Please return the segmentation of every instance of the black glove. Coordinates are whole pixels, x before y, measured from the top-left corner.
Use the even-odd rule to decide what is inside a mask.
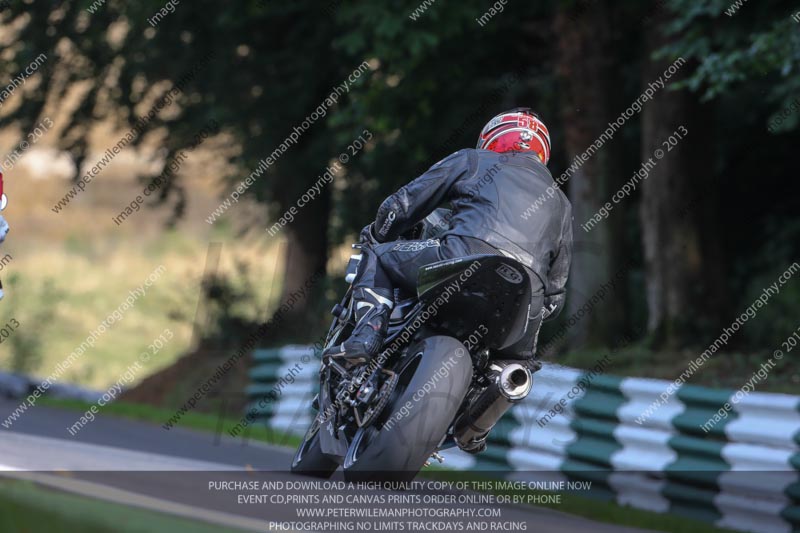
[[[360,233],[359,238],[359,242],[362,244],[376,244],[379,242],[374,238],[374,233],[372,229],[373,224],[371,223],[363,228]]]

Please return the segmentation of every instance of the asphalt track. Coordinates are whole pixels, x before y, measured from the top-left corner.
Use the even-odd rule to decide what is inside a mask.
[[[249,531],[271,531],[269,521],[298,521],[293,506],[257,505],[239,503],[234,492],[209,490],[209,481],[263,479],[292,481],[309,479],[287,473],[292,451],[285,448],[225,438],[215,439],[215,435],[176,428],[166,432],[161,426],[118,418],[100,416],[73,437],[67,431],[79,415],[75,411],[36,406],[18,419],[10,429],[0,428],[0,475],[28,479],[45,486],[93,498],[136,506]],[[595,522],[549,509],[529,506],[494,505],[502,510],[502,521],[526,521],[529,531],[569,533],[596,532],[648,533],[642,530]],[[19,403],[0,398],[0,420],[4,420]],[[342,479],[339,472],[332,479]]]

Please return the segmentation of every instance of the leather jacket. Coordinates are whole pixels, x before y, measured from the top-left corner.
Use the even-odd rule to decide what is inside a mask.
[[[379,208],[373,228],[374,235],[381,242],[391,241],[407,231],[436,208],[449,202],[453,211],[449,229],[444,233],[478,239],[528,267],[539,279],[544,287],[545,307],[553,310],[547,318],[554,318],[563,306],[571,258],[572,240],[572,223],[571,204],[554,182],[547,168],[535,154],[527,152],[508,152],[502,154],[487,150],[463,149],[447,157],[387,198]]]

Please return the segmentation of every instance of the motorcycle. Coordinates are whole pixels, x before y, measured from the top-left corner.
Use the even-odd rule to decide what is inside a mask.
[[[436,262],[420,269],[416,295],[395,290],[395,305],[390,316],[388,334],[379,354],[366,363],[347,368],[339,361],[324,356],[319,372],[320,390],[312,405],[318,411],[293,458],[291,472],[327,479],[341,465],[346,480],[412,480],[431,458],[443,462],[440,452],[455,447],[470,453],[483,452],[489,432],[505,412],[528,395],[532,385],[532,374],[540,364],[503,359],[502,351],[523,337],[530,313],[531,283],[523,265],[511,258],[499,255],[475,255]],[[326,338],[325,349],[347,339],[355,324],[351,285],[340,303],[332,308],[333,320]],[[436,239],[447,226],[447,210],[438,209],[399,240]],[[352,285],[362,253],[352,255],[346,270],[346,279]],[[352,246],[361,251],[366,244]]]

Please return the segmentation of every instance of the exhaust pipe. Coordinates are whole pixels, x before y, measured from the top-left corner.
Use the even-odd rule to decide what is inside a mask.
[[[484,450],[486,446],[486,438],[491,430],[504,414],[515,404],[519,402],[528,395],[532,387],[532,375],[529,369],[518,363],[494,362],[491,367],[495,372],[493,381],[471,404],[454,424],[454,435],[455,441],[459,448],[469,453],[478,453]]]

